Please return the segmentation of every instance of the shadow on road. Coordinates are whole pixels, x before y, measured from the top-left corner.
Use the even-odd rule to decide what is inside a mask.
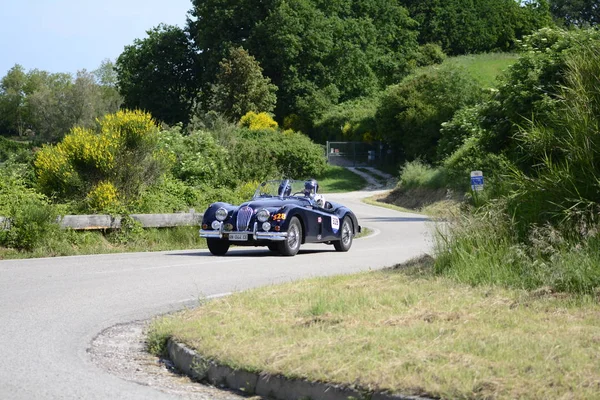
[[[234,247],[223,257],[250,257],[254,258],[271,257],[284,257],[265,248],[259,247],[249,247],[245,249],[244,247]],[[184,256],[207,257],[215,257],[207,249],[196,252],[172,252],[166,254],[169,256]],[[322,248],[322,250],[310,249],[300,249],[297,255],[335,252],[334,246]]]

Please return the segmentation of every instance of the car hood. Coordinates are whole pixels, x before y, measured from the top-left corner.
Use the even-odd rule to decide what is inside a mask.
[[[251,207],[255,210],[262,208],[273,208],[278,209],[287,205],[301,205],[303,206],[308,204],[305,200],[299,199],[293,199],[289,198],[283,199],[275,197],[271,198],[258,199],[246,202],[240,205],[240,207],[247,206]]]

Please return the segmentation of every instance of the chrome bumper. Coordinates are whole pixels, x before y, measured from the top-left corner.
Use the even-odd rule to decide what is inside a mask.
[[[223,231],[223,224],[219,230],[205,230],[201,229],[199,232],[201,238],[208,238],[223,239],[230,234],[247,234],[250,239],[257,240],[284,241],[287,238],[288,234],[287,232],[272,232],[258,231],[256,222],[252,231]]]

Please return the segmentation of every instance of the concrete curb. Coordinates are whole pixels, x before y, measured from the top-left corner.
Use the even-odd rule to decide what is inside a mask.
[[[416,396],[408,396],[383,392],[370,392],[366,390],[355,389],[319,382],[315,382],[298,379],[290,379],[280,375],[271,375],[241,370],[235,370],[204,358],[182,344],[169,340],[167,344],[168,356],[175,366],[181,371],[195,380],[208,382],[213,385],[224,387],[263,397],[267,397],[282,400],[298,400],[302,399],[325,400],[433,400],[428,398]]]

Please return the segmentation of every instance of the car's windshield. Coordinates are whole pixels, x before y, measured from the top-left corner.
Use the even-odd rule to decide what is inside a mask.
[[[295,181],[285,179],[287,180],[272,180],[261,183],[255,192],[253,199],[269,197],[283,197],[283,198],[295,195],[298,196],[304,196],[304,181]]]

